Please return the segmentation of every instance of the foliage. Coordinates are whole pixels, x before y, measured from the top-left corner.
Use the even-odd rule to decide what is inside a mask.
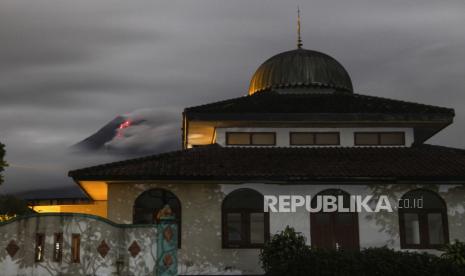
[[[465,267],[457,265],[448,259],[425,253],[398,251],[393,250],[386,247],[376,248],[369,248],[358,251],[343,250],[339,251],[314,248],[305,245],[305,238],[291,228],[286,227],[286,229],[272,238],[261,251],[260,260],[267,275],[301,275],[324,276],[350,276],[354,275],[361,276],[377,275],[382,276],[414,275],[418,276],[429,275],[434,276],[445,275],[452,276],[465,275]]]
[[[465,243],[458,241],[460,240],[455,240],[453,244],[447,244],[443,249],[444,253],[441,256],[441,258],[448,260],[457,265],[461,266],[465,266]]]
[[[28,207],[27,202],[14,196],[10,195],[1,195],[0,198],[0,222],[3,221],[8,220],[16,216],[18,216],[33,213],[33,211]]]
[[[4,222],[9,220],[17,216],[15,215],[11,216],[4,214],[0,214],[0,222]]]
[[[20,215],[32,213],[33,211],[28,207],[26,202],[20,199],[10,195],[0,195],[0,222],[8,220]],[[3,182],[3,177],[2,173],[8,165],[4,159],[5,153],[6,153],[4,144],[0,143],[0,186]]]
[[[293,228],[287,226],[283,232],[273,236],[271,240],[267,243],[260,253],[260,260],[265,271],[272,272],[273,275],[285,275],[286,273],[295,275],[299,275],[301,267],[298,264],[304,261],[306,257],[309,253],[310,249],[305,243],[305,237],[296,232]]]
[[[2,173],[7,165],[6,161],[4,159],[5,153],[6,153],[4,144],[0,143],[0,186],[3,182],[3,177]]]

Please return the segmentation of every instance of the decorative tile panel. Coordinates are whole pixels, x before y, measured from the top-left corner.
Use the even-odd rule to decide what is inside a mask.
[[[130,253],[132,257],[136,257],[139,253],[141,250],[141,249],[137,242],[135,241],[133,241],[133,242],[128,249],[128,250]]]
[[[97,248],[98,253],[99,253],[102,258],[105,258],[108,253],[110,249],[110,248],[106,242],[104,241],[106,240],[102,240],[102,241],[98,247]]]
[[[166,241],[169,242],[172,240],[173,235],[173,231],[171,227],[169,225],[163,232],[163,236]]]
[[[177,225],[172,223],[174,222],[174,217],[161,217],[160,222],[157,226],[159,234],[157,238],[157,275],[162,276],[174,276],[178,275],[177,272]]]
[[[164,256],[163,260],[163,264],[167,267],[168,267],[173,264],[173,257],[170,255],[168,254]]]
[[[5,249],[6,249],[7,253],[9,254],[11,258],[13,258],[19,249],[19,247],[14,240],[11,240]]]

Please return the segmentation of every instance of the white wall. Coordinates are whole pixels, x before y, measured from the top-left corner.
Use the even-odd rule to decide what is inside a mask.
[[[300,195],[304,196],[309,195],[314,196],[320,192],[327,189],[340,189],[352,195],[358,195],[365,196],[374,194],[374,188],[379,187],[390,187],[381,193],[387,195],[393,208],[397,207],[399,199],[408,191],[419,187],[416,185],[396,184],[392,185],[387,184],[377,185],[291,185],[265,184],[254,184],[235,185],[222,185],[222,190],[226,195],[235,190],[241,188],[248,188],[253,189],[265,195]],[[360,246],[362,248],[388,246],[394,249],[400,249],[398,217],[397,208],[392,212],[382,211],[379,213],[372,213],[362,212],[358,214]],[[446,201],[448,209],[450,242],[457,239],[465,242],[465,230],[462,225],[457,223],[464,214],[463,206],[465,195],[465,189],[459,192],[449,193],[449,189],[455,187],[451,185],[442,185],[439,190],[439,195]],[[306,238],[307,244],[311,245],[310,226],[310,214],[305,208],[301,208],[295,213],[270,213],[270,233],[274,234],[281,231],[288,225],[294,227],[297,231],[302,233]],[[456,200],[462,198],[461,201]]]
[[[226,132],[276,132],[276,147],[290,147],[290,132],[340,132],[340,143],[339,147],[354,147],[354,132],[404,132],[406,145],[408,147],[412,145],[414,141],[414,133],[412,128],[389,128],[383,127],[347,128],[240,128],[238,127],[234,128],[216,128],[216,143],[222,146],[226,146]],[[326,147],[324,146],[291,146],[294,147]]]
[[[246,275],[263,273],[260,267],[259,258],[259,249],[222,249],[221,234],[221,208],[223,200],[232,191],[243,188],[251,188],[265,195],[314,195],[326,189],[337,188],[345,191],[352,195],[370,195],[374,193],[373,188],[388,194],[392,205],[396,204],[398,199],[406,192],[422,186],[411,184],[376,184],[352,185],[305,183],[300,184],[250,183],[239,184],[217,183],[174,183],[170,182],[130,183],[119,182],[109,184],[109,219],[121,223],[132,223],[132,206],[137,197],[145,191],[154,188],[162,188],[172,192],[181,200],[182,210],[182,245],[178,253],[178,258],[180,266],[180,274],[216,274],[232,274],[228,267],[240,271]],[[370,219],[368,212],[359,214],[359,235],[361,248],[387,245],[392,248],[399,249],[400,245],[398,234],[398,214],[394,213],[379,213]],[[465,241],[465,228],[463,224],[465,220],[465,186],[438,185],[423,185],[424,188],[439,189],[439,194],[447,203],[449,218],[449,232],[451,241],[457,239]],[[301,209],[296,213],[270,213],[270,230],[272,234],[282,231],[288,225],[293,227],[307,238],[307,243],[311,245],[310,226],[310,215],[305,209]]]

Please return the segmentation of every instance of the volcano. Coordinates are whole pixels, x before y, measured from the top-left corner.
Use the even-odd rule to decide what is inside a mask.
[[[92,153],[92,152],[129,155],[138,155],[146,153],[156,153],[162,150],[173,150],[179,148],[178,142],[180,133],[179,126],[179,119],[171,112],[149,109],[142,109],[123,115],[119,115],[88,137],[70,147],[73,152],[82,153]]]

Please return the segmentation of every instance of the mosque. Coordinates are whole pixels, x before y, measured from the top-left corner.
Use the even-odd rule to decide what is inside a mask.
[[[178,228],[177,239],[178,273],[222,274],[226,273],[263,274],[259,262],[259,250],[271,236],[289,225],[305,236],[309,245],[324,248],[357,250],[368,247],[386,246],[399,250],[421,250],[433,252],[453,239],[465,240],[464,216],[465,180],[465,150],[428,144],[427,140],[454,122],[454,109],[361,94],[355,91],[349,74],[340,62],[327,54],[304,48],[299,37],[296,49],[277,54],[261,64],[251,78],[248,95],[184,109],[182,116],[182,150],[69,171],[69,175],[89,198],[88,206],[99,206],[97,214],[118,225],[141,225],[157,223],[156,215],[166,204],[171,207]],[[378,197],[386,195],[395,208],[393,212],[351,212],[309,213],[304,209],[293,212],[264,212],[264,195],[335,195],[346,197],[353,195]],[[423,205],[403,208],[398,203],[422,199]]]

